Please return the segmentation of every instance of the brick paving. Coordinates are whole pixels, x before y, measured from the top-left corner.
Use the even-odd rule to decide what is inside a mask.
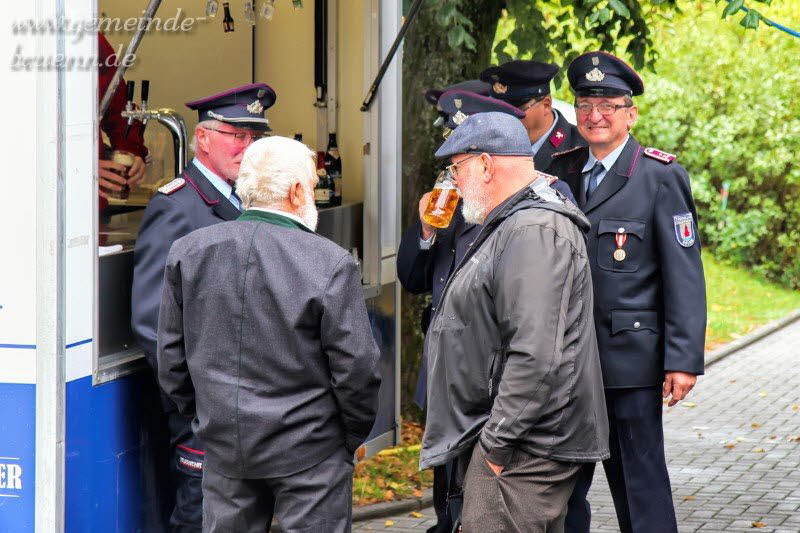
[[[685,403],[664,410],[666,449],[680,533],[749,531],[800,533],[800,321],[795,323],[726,358],[709,368]],[[600,467],[589,498],[593,508],[593,532],[607,533],[619,531],[612,502]],[[355,531],[421,532],[436,521],[432,509],[425,509],[419,519],[409,514],[354,524]],[[759,522],[766,526],[759,528],[753,526]],[[386,520],[391,520],[394,524],[386,527]]]

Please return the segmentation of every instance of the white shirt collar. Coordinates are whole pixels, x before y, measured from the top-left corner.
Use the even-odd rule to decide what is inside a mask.
[[[628,134],[623,142],[603,159],[601,163],[607,173],[617,160],[631,136]],[[589,157],[581,172],[587,172],[593,168],[597,159],[590,149]]]
[[[297,222],[301,224],[306,228],[310,229],[308,226],[301,218],[294,214],[283,211],[273,209],[269,208],[251,206],[246,210],[255,210],[274,214],[286,217]]]

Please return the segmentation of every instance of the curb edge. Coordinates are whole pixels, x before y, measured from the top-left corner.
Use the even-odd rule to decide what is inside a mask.
[[[800,319],[800,309],[796,309],[782,318],[778,319],[758,328],[752,332],[740,338],[730,342],[717,349],[707,353],[705,357],[704,367],[707,368],[713,364],[742,349],[751,345],[769,335],[776,332],[785,327]]]

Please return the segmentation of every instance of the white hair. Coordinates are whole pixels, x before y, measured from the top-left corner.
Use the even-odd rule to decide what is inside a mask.
[[[196,132],[198,127],[199,128],[216,129],[221,123],[220,121],[213,119],[210,119],[199,122],[196,126],[192,138],[189,145],[189,149],[193,152],[196,152]]]
[[[299,182],[306,191],[313,190],[313,184],[316,176],[315,153],[302,143],[285,137],[274,136],[258,140],[251,144],[244,153],[236,183],[236,191],[242,201],[244,207],[280,207],[288,200],[290,188]]]

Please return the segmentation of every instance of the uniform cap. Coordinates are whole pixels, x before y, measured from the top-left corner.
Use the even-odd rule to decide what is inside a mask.
[[[453,132],[438,149],[434,155],[438,158],[446,158],[457,154],[472,153],[487,153],[491,155],[526,156],[532,156],[531,146],[527,131],[520,120],[512,115],[506,113],[493,111],[493,112],[478,113],[467,118]]]
[[[189,108],[199,112],[199,122],[206,120],[217,120],[241,127],[264,131],[270,131],[268,119],[265,118],[265,110],[272,106],[276,100],[276,95],[273,89],[264,83],[256,83],[235,88],[184,104]]]

